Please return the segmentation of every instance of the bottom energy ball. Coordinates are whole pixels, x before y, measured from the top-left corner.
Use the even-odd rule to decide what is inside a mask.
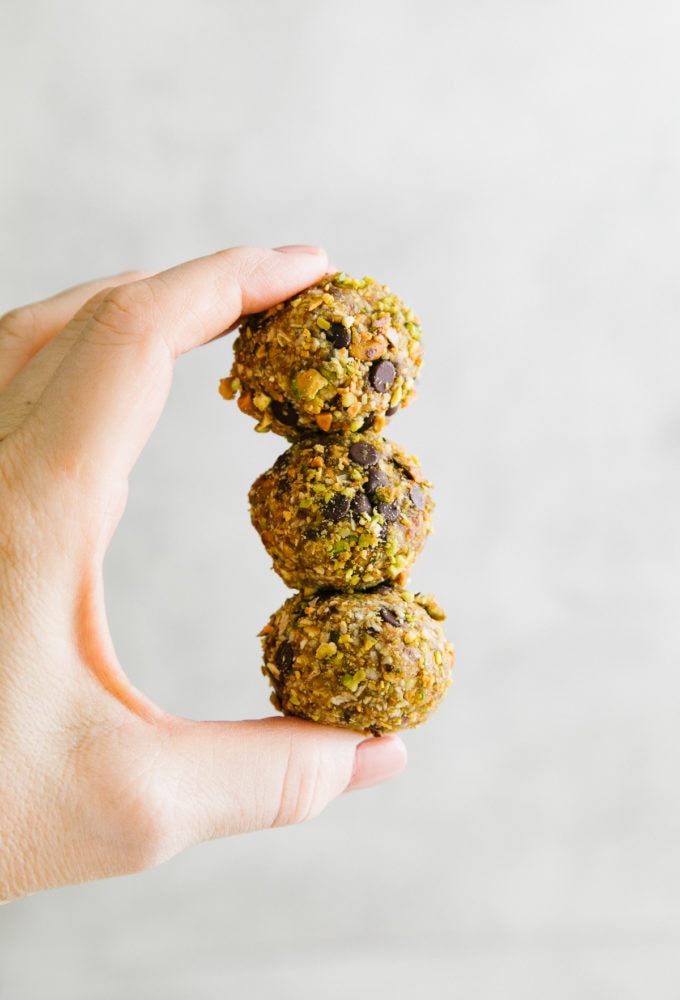
[[[321,593],[311,596],[296,593],[274,614],[261,634],[265,661],[263,671],[273,686],[272,702],[281,712],[323,724],[340,726],[377,736],[399,729],[415,727],[425,721],[440,704],[450,684],[454,654],[441,625],[444,613],[431,595],[421,595],[386,585],[364,594]]]

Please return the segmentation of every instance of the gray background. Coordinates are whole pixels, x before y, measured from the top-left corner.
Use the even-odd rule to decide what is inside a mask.
[[[158,268],[235,243],[321,242],[340,268],[384,280],[420,313],[426,332],[426,363],[419,402],[392,422],[390,435],[417,452],[437,488],[436,533],[416,567],[414,585],[438,594],[459,656],[454,689],[432,724],[407,736],[410,768],[392,784],[340,800],[311,825],[201,846],[149,874],[41,895],[0,910],[0,994],[4,1000],[43,998],[338,997],[679,998],[678,596],[680,406],[678,402],[680,6],[672,0],[387,2],[5,2],[1,8],[0,310],[96,275],[133,267]],[[107,562],[109,615],[119,654],[133,682],[171,711],[197,717],[253,717],[269,712],[256,632],[286,595],[247,520],[246,489],[283,447],[218,398],[215,385],[230,365],[230,345],[222,341],[179,361],[169,408],[133,476],[129,506]]]

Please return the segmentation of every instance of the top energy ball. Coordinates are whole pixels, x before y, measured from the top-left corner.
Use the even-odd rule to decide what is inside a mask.
[[[383,429],[389,418],[415,398],[414,384],[422,361],[421,330],[417,316],[389,289],[370,278],[355,279],[343,273],[329,275],[286,302],[244,320],[234,346],[234,362],[230,376],[220,381],[220,392],[225,399],[238,398],[239,409],[257,420],[256,431],[273,431],[291,440],[314,433],[341,433]]]

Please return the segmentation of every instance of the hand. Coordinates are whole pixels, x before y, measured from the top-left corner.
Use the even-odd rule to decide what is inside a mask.
[[[403,745],[395,736],[366,740],[358,734],[282,717],[242,722],[195,722],[167,714],[132,687],[117,660],[105,618],[102,575],[103,557],[126,502],[128,474],[164,407],[176,356],[220,335],[243,315],[262,310],[292,295],[323,275],[328,265],[324,252],[310,247],[271,251],[240,248],[224,251],[154,275],[129,274],[88,284],[8,314],[0,322],[0,900],[4,901],[47,888],[143,870],[204,839],[301,821],[313,816],[343,791],[376,783],[398,773],[406,763]]]

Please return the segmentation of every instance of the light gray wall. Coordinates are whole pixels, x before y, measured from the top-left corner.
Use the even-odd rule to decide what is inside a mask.
[[[322,242],[340,268],[386,282],[421,314],[427,360],[418,402],[393,421],[389,434],[418,453],[437,490],[436,533],[416,567],[414,582],[444,603],[458,654],[454,689],[432,724],[406,736],[412,761],[394,784],[342,799],[311,825],[202,846],[147,875],[46,894],[0,910],[0,994],[3,1000],[145,998],[412,996],[482,998],[674,998],[679,995],[678,610],[680,215],[680,5],[662,0],[476,0],[401,2],[142,2],[5,0],[0,11],[0,310],[93,276],[133,267],[159,268],[234,243]],[[215,386],[231,362],[224,340],[180,361],[168,410],[133,476],[129,506],[107,563],[109,615],[119,654],[133,682],[168,709],[186,716],[236,718],[269,712],[256,632],[286,595],[247,520],[247,487],[283,447],[218,398]]]

